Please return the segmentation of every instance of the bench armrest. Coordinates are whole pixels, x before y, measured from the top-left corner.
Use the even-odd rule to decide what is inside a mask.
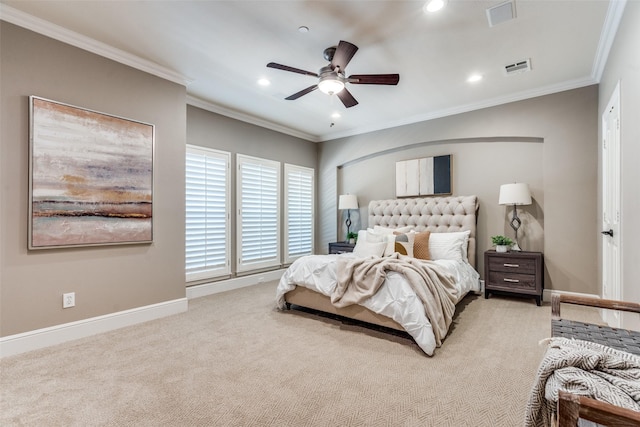
[[[600,308],[617,310],[640,313],[640,304],[632,302],[619,301],[566,294],[552,293],[551,297],[552,315],[553,319],[560,319],[560,304],[563,303],[588,306]]]
[[[611,426],[630,427],[640,425],[640,412],[638,412],[612,405],[608,403],[582,396],[575,395],[559,389],[557,413],[558,427],[576,427],[579,418],[595,422],[599,424]]]

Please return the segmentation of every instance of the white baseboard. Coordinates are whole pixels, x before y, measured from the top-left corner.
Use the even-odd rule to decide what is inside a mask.
[[[579,293],[574,292],[562,291],[550,289],[545,289],[543,292],[543,301],[547,301],[547,302],[551,301],[551,293],[565,294],[570,295],[585,297],[596,298],[601,298],[600,296],[595,294]]]
[[[244,276],[240,277],[203,284],[187,287],[186,292],[187,299],[192,299],[214,294],[228,291],[258,284],[274,280],[279,280],[286,270],[284,269],[277,270]]]
[[[188,310],[188,301],[186,297],[178,299],[95,317],[18,334],[8,336],[0,338],[0,358],[15,355],[26,352],[109,331],[184,312]]]

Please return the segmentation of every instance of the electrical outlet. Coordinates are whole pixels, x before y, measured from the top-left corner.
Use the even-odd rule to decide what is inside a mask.
[[[63,296],[63,308],[70,308],[75,306],[75,292],[70,292],[72,293],[64,293]]]

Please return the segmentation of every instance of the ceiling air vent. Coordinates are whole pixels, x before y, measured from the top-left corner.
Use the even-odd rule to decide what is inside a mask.
[[[505,2],[504,2],[490,8],[486,9],[486,13],[489,25],[491,27],[510,20],[516,18],[515,4],[514,0],[510,0]]]
[[[515,74],[526,72],[531,70],[531,66],[530,59],[520,61],[510,64],[506,65],[504,68],[506,75],[510,75]]]

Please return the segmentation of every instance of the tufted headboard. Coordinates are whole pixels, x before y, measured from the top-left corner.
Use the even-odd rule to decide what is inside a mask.
[[[467,254],[470,263],[475,269],[476,265],[476,232],[478,205],[477,196],[451,196],[443,197],[408,198],[370,201],[368,208],[368,223],[370,228],[376,225],[392,228],[411,226],[417,231],[443,232],[470,231],[470,235]]]

